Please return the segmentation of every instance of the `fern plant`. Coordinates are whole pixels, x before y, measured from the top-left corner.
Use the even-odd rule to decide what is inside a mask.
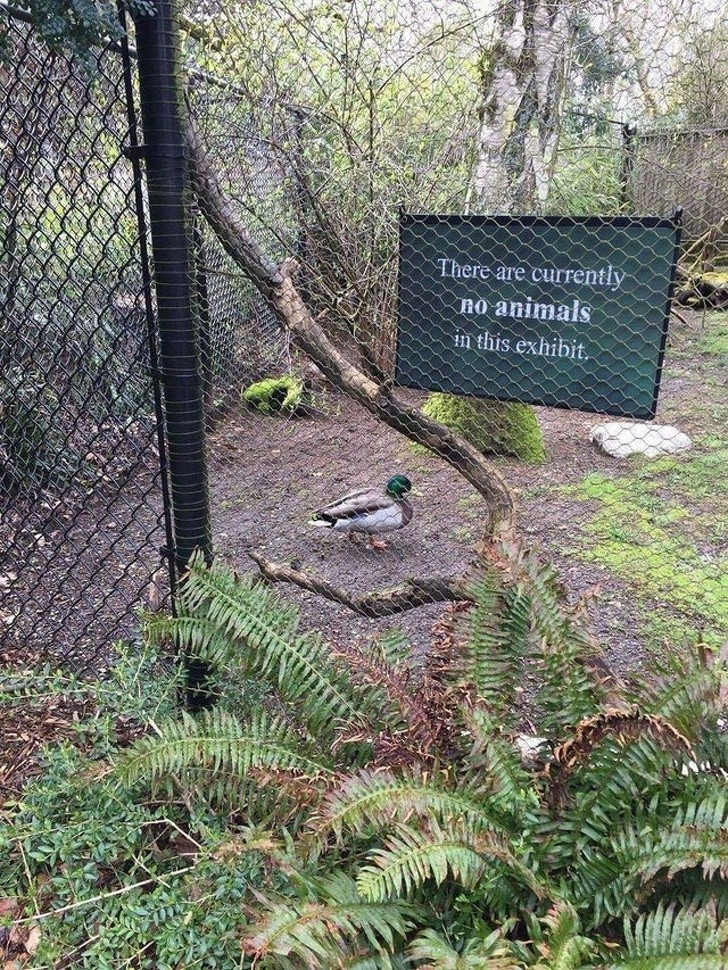
[[[150,619],[148,633],[258,684],[248,711],[233,713],[221,709],[169,723],[119,756],[116,771],[120,784],[169,785],[188,799],[224,807],[234,822],[269,827],[289,842],[287,889],[259,890],[247,905],[243,948],[256,967],[533,967],[543,970],[620,967],[645,970],[728,966],[728,753],[723,665],[700,649],[681,657],[680,669],[627,689],[607,678],[603,663],[582,622],[583,609],[566,606],[555,575],[528,550],[503,546],[472,583],[473,609],[455,609],[419,678],[394,644],[329,651],[319,637],[299,632],[295,611],[269,589],[218,564],[210,570],[193,561],[175,619]],[[523,725],[538,723],[539,738],[524,739]],[[527,701],[519,688],[526,678],[532,690]]]

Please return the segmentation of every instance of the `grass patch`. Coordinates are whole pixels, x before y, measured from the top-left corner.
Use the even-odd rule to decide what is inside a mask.
[[[694,357],[695,355],[722,356],[728,355],[728,314],[722,311],[706,313],[703,317],[699,331],[693,332],[688,340],[679,341],[682,346],[672,347],[670,355],[673,359],[672,363],[676,364],[674,358]]]
[[[708,642],[720,642],[728,633],[728,550],[725,542],[728,531],[728,442],[708,438],[689,459],[666,458],[637,464],[630,474],[616,478],[597,473],[586,476],[579,484],[562,488],[561,493],[592,504],[594,511],[582,528],[582,540],[571,553],[583,560],[604,566],[633,588],[639,600],[650,599],[652,607],[646,614],[644,632],[650,640],[663,640],[668,630],[673,636],[679,627],[681,638],[702,630]]]
[[[703,334],[698,342],[696,350],[701,353],[717,355],[728,355],[728,319],[725,315],[721,315],[722,319],[720,323]]]

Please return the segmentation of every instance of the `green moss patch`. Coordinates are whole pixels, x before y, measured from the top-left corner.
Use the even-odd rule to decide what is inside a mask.
[[[242,398],[244,403],[264,414],[272,414],[276,412],[282,412],[291,414],[297,412],[303,404],[303,385],[301,381],[291,375],[285,375],[275,378],[267,378],[252,384],[242,392]]]
[[[513,402],[487,401],[437,392],[430,395],[423,408],[424,413],[461,435],[483,453],[515,457],[525,462],[536,463],[544,461],[545,455],[542,436],[533,408],[527,405]]]
[[[599,474],[588,475],[581,483],[560,490],[580,501],[594,502],[594,513],[583,527],[581,540],[571,552],[579,558],[603,566],[633,587],[640,598],[660,603],[686,633],[701,630],[709,641],[720,642],[728,632],[728,447],[724,441],[717,447],[694,454],[689,460],[668,458],[644,464],[626,477],[614,478]],[[671,621],[652,618],[655,631]]]

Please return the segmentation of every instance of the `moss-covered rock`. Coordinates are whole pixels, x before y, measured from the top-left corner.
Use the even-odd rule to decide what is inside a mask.
[[[304,391],[303,382],[292,375],[283,375],[275,378],[267,378],[249,385],[242,393],[242,398],[244,403],[264,414],[271,414],[278,412],[293,414],[302,409],[304,404]]]
[[[542,436],[533,407],[519,403],[477,399],[436,392],[430,395],[423,408],[423,412],[459,434],[484,453],[511,456],[536,464],[546,459]]]

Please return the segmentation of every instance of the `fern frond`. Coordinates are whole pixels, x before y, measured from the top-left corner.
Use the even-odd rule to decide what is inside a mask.
[[[414,908],[402,902],[371,902],[361,898],[352,879],[340,872],[336,877],[318,882],[318,887],[325,900],[318,902],[277,903],[271,906],[267,915],[253,927],[243,941],[244,952],[257,960],[273,955],[298,957],[305,966],[338,967],[347,952],[362,957],[361,946],[367,947],[370,953],[391,953],[397,947],[396,938],[404,938],[410,929]]]
[[[637,854],[632,856],[636,871],[646,882],[665,869],[667,879],[671,879],[677,873],[686,869],[700,867],[705,877],[709,879],[717,873],[723,879],[728,878],[728,830],[716,833],[696,828],[687,827],[680,830],[644,838],[632,847]]]
[[[386,840],[384,849],[376,849],[369,855],[375,864],[362,867],[356,883],[363,898],[374,900],[384,900],[410,893],[431,878],[439,886],[449,875],[465,886],[473,887],[486,870],[486,859],[460,837],[442,833],[419,832],[400,826],[395,834]]]
[[[668,881],[678,872],[699,867],[707,880],[718,874],[721,879],[728,879],[728,804],[722,791],[716,791],[712,797],[686,806],[677,812],[671,825],[652,829],[633,828],[624,832],[614,840],[615,847],[627,866],[644,881],[652,879],[663,870]]]
[[[417,760],[432,760],[437,757],[443,718],[433,714],[431,699],[421,684],[413,685],[410,666],[399,659],[390,663],[381,642],[366,648],[348,642],[330,653],[334,661],[341,661],[348,668],[353,682],[366,689],[371,701],[373,692],[378,694],[378,720],[383,729],[383,734],[396,737],[398,746],[408,753],[410,762]]]
[[[484,569],[480,577],[470,584],[470,593],[476,605],[467,613],[467,640],[457,670],[465,686],[497,716],[502,718],[512,713],[516,688],[520,681],[523,650],[529,623],[529,602],[526,596],[507,590],[502,581],[502,577],[495,569]]]
[[[341,842],[344,831],[360,834],[366,831],[387,829],[411,818],[434,819],[440,822],[451,820],[467,820],[473,831],[500,830],[500,819],[490,812],[486,803],[461,787],[451,791],[446,786],[447,776],[414,771],[395,775],[391,772],[362,770],[347,777],[343,784],[329,792],[311,824],[315,837],[323,842],[331,832]]]
[[[707,881],[699,869],[686,869],[676,875],[670,883],[659,887],[660,897],[665,905],[674,902],[682,907],[697,910],[708,908],[715,912],[718,919],[724,921],[728,920],[728,880],[714,879]]]
[[[243,811],[246,822],[267,825],[283,825],[296,832],[308,818],[314,806],[318,804],[326,787],[326,781],[320,778],[307,777],[293,771],[249,768],[245,776],[231,770],[208,767],[189,767],[178,775],[159,780],[173,796],[182,782],[189,801],[198,801],[234,817]]]
[[[161,776],[180,773],[191,768],[209,768],[212,772],[225,771],[243,778],[252,768],[296,772],[308,778],[331,775],[330,762],[306,752],[292,728],[279,718],[272,717],[260,711],[248,723],[242,723],[232,715],[215,709],[203,711],[197,719],[183,713],[181,720],[166,723],[161,737],[149,736],[140,739],[123,753],[115,769],[119,777],[128,784],[142,778],[153,780]]]
[[[604,687],[595,667],[596,651],[587,630],[577,625],[569,618],[564,618],[557,641],[542,640],[534,658],[538,676],[538,685],[533,704],[542,713],[539,722],[539,730],[548,737],[559,738],[587,718],[598,714],[605,695]]]
[[[235,645],[229,636],[215,623],[206,617],[189,615],[179,611],[177,617],[169,617],[158,614],[150,614],[144,621],[144,635],[147,643],[158,646],[170,641],[174,644],[179,653],[185,653],[203,660],[216,668],[221,668],[234,655]]]
[[[433,929],[424,929],[408,947],[410,961],[416,963],[420,970],[522,970],[523,964],[513,953],[500,930],[493,931],[484,939],[469,939],[457,950]]]
[[[725,792],[725,788],[721,787],[708,792],[701,798],[682,807],[675,817],[675,826],[693,826],[707,828],[715,831],[728,826],[728,797]]]
[[[524,768],[520,753],[511,741],[503,736],[495,718],[486,710],[477,705],[472,710],[463,712],[465,725],[473,739],[471,751],[463,757],[465,769],[463,780],[475,787],[482,801],[487,803],[491,812],[501,819],[501,823],[510,829],[516,827],[525,807],[532,806],[537,802],[530,773]]]
[[[648,681],[638,682],[633,686],[634,700],[646,711],[658,714],[668,720],[695,744],[699,741],[702,727],[707,718],[719,716],[725,713],[726,700],[721,688],[721,666],[716,665],[711,653],[700,643],[686,643],[683,649],[666,651],[663,657],[655,658],[655,666]]]
[[[523,546],[511,545],[505,550],[505,556],[501,566],[507,573],[509,586],[528,596],[534,629],[538,636],[548,643],[558,643],[561,638],[563,627],[562,603],[564,602],[564,592],[554,568],[550,563],[541,560],[535,550]]]
[[[551,812],[550,820],[544,819],[541,850],[546,853],[550,872],[564,880],[568,887],[568,898],[580,907],[588,907],[593,915],[589,925],[597,925],[606,916],[620,916],[631,910],[641,878],[625,860],[624,854],[615,844],[615,818],[622,829],[632,827],[638,832],[656,830],[668,826],[675,812],[675,803],[670,793],[670,780],[677,782],[681,777],[673,752],[664,752],[648,734],[622,744],[619,738],[605,736],[583,761],[578,754],[564,763],[569,789],[547,790]]]
[[[412,668],[412,652],[409,639],[401,629],[394,628],[383,632],[374,639],[370,647],[370,651],[373,656],[378,657],[381,665],[394,669],[401,667]]]
[[[625,958],[624,960],[606,965],[607,970],[726,970],[726,957],[714,954],[684,955],[675,955]]]
[[[411,893],[431,879],[439,886],[448,876],[468,888],[475,886],[486,871],[488,864],[496,861],[501,863],[536,895],[543,897],[546,893],[528,869],[517,860],[507,847],[507,841],[494,832],[475,833],[466,825],[440,826],[432,820],[430,826],[421,831],[398,825],[394,833],[385,840],[384,849],[374,849],[369,856],[370,864],[362,867],[357,878],[357,885],[363,899],[382,900]]]
[[[625,956],[611,965],[615,968],[628,968],[632,970],[679,970],[725,970],[728,948],[728,926],[718,924],[713,914],[705,910],[697,912],[687,909],[679,909],[673,905],[666,907],[660,906],[651,913],[643,914],[635,922],[626,921],[624,926]]]
[[[468,614],[469,637],[461,672],[475,695],[503,720],[506,714],[513,714],[515,691],[522,677],[525,654],[531,659],[530,669],[540,683],[536,701],[544,731],[558,737],[566,726],[570,727],[586,717],[597,713],[604,694],[602,683],[603,671],[598,671],[597,652],[585,627],[579,622],[576,611],[566,605],[563,591],[552,567],[541,562],[532,550],[514,546],[503,548],[500,555],[484,568],[470,591],[476,605]]]
[[[521,596],[527,604],[532,645],[530,651],[532,673],[537,675],[536,708],[540,713],[541,732],[558,739],[566,726],[571,727],[586,717],[597,713],[604,694],[602,683],[604,671],[595,646],[580,616],[580,608],[567,606],[564,590],[552,565],[542,562],[534,550],[512,545],[508,550],[501,567],[506,571],[506,584],[513,596]]]
[[[616,770],[624,759],[621,756],[622,745],[635,739],[649,739],[664,750],[683,757],[693,757],[693,751],[689,741],[668,722],[658,716],[641,713],[636,707],[626,710],[608,710],[582,721],[577,727],[573,737],[557,748],[545,774],[550,786],[552,800],[557,804],[564,799],[569,781],[582,765],[588,765],[594,751],[598,749],[603,759],[605,750],[604,742],[615,741],[620,745],[620,764],[615,766]],[[646,751],[647,748],[632,744],[632,751]]]
[[[332,662],[329,649],[317,635],[297,633],[298,618],[296,610],[283,602],[277,592],[248,577],[237,577],[231,568],[218,562],[208,569],[197,557],[192,562],[185,582],[181,585],[178,617],[156,627],[155,635],[166,629],[179,649],[211,662],[233,657],[243,671],[272,682],[285,700],[295,705],[314,736],[320,737],[322,732],[332,736],[336,724],[343,720],[361,723],[366,720],[366,714],[376,703],[375,693],[353,684],[346,667]]]
[[[534,966],[534,970],[578,970],[584,965],[584,961],[594,954],[596,947],[594,941],[582,935],[580,921],[573,907],[564,901],[558,901],[546,915],[537,920],[532,920],[533,940],[542,958]]]

